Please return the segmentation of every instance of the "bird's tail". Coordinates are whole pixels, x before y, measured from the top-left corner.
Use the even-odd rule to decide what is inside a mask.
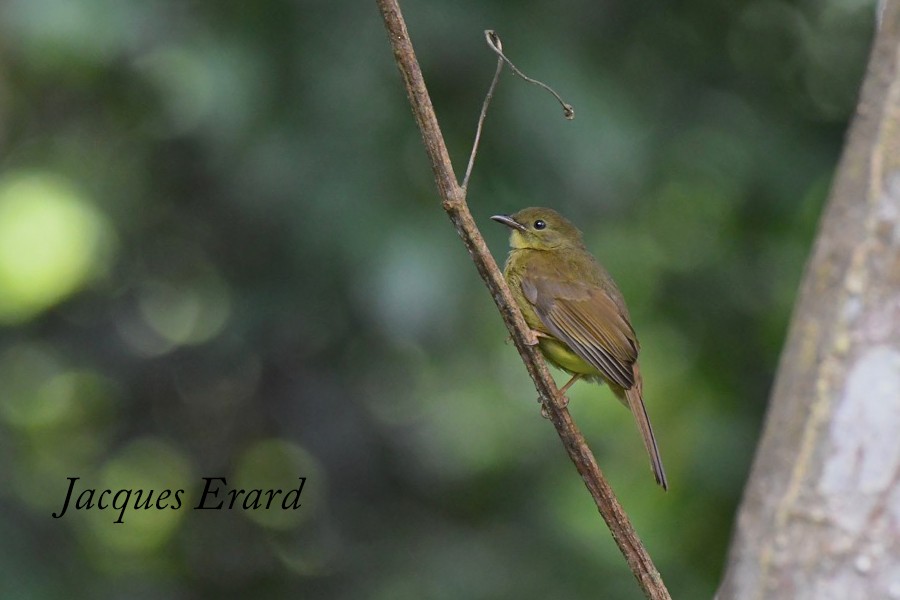
[[[667,480],[656,441],[642,395],[642,380],[638,364],[634,363],[634,369],[635,383],[630,389],[624,390],[625,399],[634,417],[650,459],[652,469],[657,482],[664,490],[668,489]]]

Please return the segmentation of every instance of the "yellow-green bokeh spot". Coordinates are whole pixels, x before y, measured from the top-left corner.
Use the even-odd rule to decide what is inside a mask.
[[[46,390],[45,386],[62,373],[64,369],[55,353],[48,347],[39,344],[27,343],[20,343],[7,348],[0,356],[0,417],[6,424],[15,429],[26,429],[57,420],[67,410],[65,398],[61,398],[57,390],[53,394],[54,389]]]
[[[52,373],[42,372],[41,365],[29,364],[27,352],[35,349],[15,347],[0,358],[0,376],[19,366],[16,378],[25,385],[11,386],[0,384],[1,391],[15,390],[0,397],[0,417],[12,427],[24,433],[35,435],[45,432],[71,435],[75,429],[86,427],[93,430],[106,422],[109,417],[114,384],[100,374],[87,370],[61,369]]]
[[[211,339],[220,333],[226,324],[231,312],[230,292],[224,280],[210,268],[189,281],[174,283],[155,280],[146,282],[141,289],[139,297],[139,307],[144,320],[154,332],[173,345],[201,344]]]
[[[87,529],[90,539],[107,550],[126,552],[130,554],[147,554],[159,550],[175,533],[184,517],[191,512],[188,495],[192,484],[190,463],[183,453],[165,442],[155,439],[140,439],[127,446],[100,469],[99,476],[81,484],[78,489],[85,487],[96,488],[95,500],[101,491],[108,489],[114,494],[122,489],[131,491],[127,507],[123,513],[117,508],[82,510],[87,516]],[[148,509],[135,507],[138,489],[141,493],[141,507],[152,490],[152,506]],[[155,503],[166,489],[172,491],[162,506]],[[181,507],[177,506],[175,491],[184,490],[180,495]]]
[[[240,511],[248,518],[265,527],[276,529],[288,529],[296,526],[311,516],[318,504],[316,490],[321,490],[324,484],[318,462],[311,454],[298,445],[286,441],[271,439],[258,442],[242,453],[237,463],[233,480],[229,479],[229,487],[247,490],[259,489],[264,490],[281,489],[284,493],[275,497],[270,508],[262,508]],[[298,488],[301,483],[299,477],[307,477],[300,498],[300,508],[283,510],[282,501],[289,490]],[[262,495],[264,502],[268,496]]]
[[[30,172],[15,172],[0,178],[0,324],[13,324],[26,321],[64,299],[80,288],[105,265],[114,235],[108,220],[66,180],[48,173]]]
[[[15,434],[6,438],[14,441],[15,459],[0,476],[3,489],[12,490],[29,509],[46,516],[52,508],[57,509],[63,498],[56,489],[72,474],[93,470],[98,458],[104,454],[109,440],[116,403],[116,389],[114,383],[95,371],[67,368],[60,357],[47,346],[30,343],[21,343],[12,346],[0,354],[0,427]]]

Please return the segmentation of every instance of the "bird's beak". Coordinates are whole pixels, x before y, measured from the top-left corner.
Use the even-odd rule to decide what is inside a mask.
[[[526,231],[526,227],[516,221],[508,215],[495,215],[490,217],[493,220],[497,222],[508,226],[508,227],[516,229],[520,231]]]

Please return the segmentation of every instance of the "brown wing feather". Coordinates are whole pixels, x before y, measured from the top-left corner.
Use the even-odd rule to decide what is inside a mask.
[[[668,489],[668,483],[652,428],[642,397],[642,380],[637,362],[638,343],[620,298],[618,303],[609,292],[600,287],[588,284],[565,282],[552,278],[532,275],[521,280],[521,287],[536,313],[551,334],[563,342],[581,358],[599,370],[607,380],[614,384],[613,390],[629,407],[634,417],[649,456],[656,480],[664,489]]]
[[[637,342],[632,328],[608,293],[601,288],[578,283],[562,282],[552,278],[533,277],[523,279],[522,288],[541,320],[553,335],[565,343],[581,358],[596,368],[609,380],[626,389],[631,388],[635,382],[632,366],[637,358]]]

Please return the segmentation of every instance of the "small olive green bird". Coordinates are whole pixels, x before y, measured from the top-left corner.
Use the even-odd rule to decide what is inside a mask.
[[[547,208],[526,208],[512,215],[495,215],[492,219],[511,228],[510,251],[504,270],[504,275],[528,325],[533,329],[541,352],[549,362],[571,374],[572,378],[560,390],[562,394],[579,379],[584,378],[606,383],[620,400],[630,408],[642,436],[656,480],[665,489],[669,488],[649,418],[642,397],[642,380],[638,364],[639,343],[630,322],[624,298],[609,274],[584,247],[581,231],[555,211]]]

